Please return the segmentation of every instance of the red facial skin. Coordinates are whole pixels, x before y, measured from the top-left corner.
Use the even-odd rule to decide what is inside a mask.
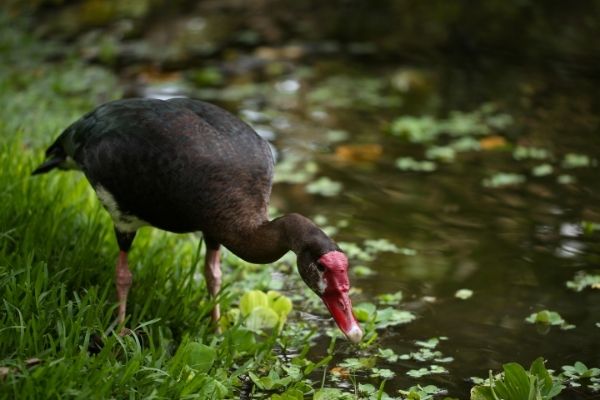
[[[318,259],[319,263],[324,267],[323,278],[325,285],[325,289],[321,296],[328,309],[339,327],[349,340],[356,343],[360,341],[362,337],[362,331],[352,312],[352,307],[348,292],[350,286],[347,272],[348,268],[348,260],[344,253],[337,251],[333,251],[325,254]]]

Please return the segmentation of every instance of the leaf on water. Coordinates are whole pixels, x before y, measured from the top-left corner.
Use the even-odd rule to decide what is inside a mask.
[[[592,234],[595,232],[600,231],[600,223],[596,223],[591,221],[582,221],[581,225],[582,225],[583,230],[584,234]]]
[[[355,316],[359,321],[363,322],[367,322],[371,320],[376,315],[377,309],[375,305],[371,303],[364,302],[358,304],[353,307],[353,311]]]
[[[399,393],[403,395],[403,398],[414,400],[431,400],[436,396],[443,395],[447,393],[447,389],[440,388],[434,385],[428,385],[424,386],[418,385],[417,386],[413,386],[405,390],[399,390]]]
[[[453,141],[448,145],[458,152],[475,151],[481,150],[481,146],[479,141],[472,137],[466,136]]]
[[[543,310],[537,313],[533,313],[525,319],[526,322],[534,324],[540,324],[554,326],[560,326],[564,330],[572,329],[576,326],[567,323],[560,315],[559,313],[553,311],[547,310]]]
[[[271,396],[271,400],[304,400],[305,397],[303,392],[297,389],[293,388],[289,388],[284,392],[280,394],[274,394]]]
[[[550,164],[545,163],[534,167],[532,170],[532,175],[539,177],[546,176],[552,174],[554,170],[553,166]]]
[[[365,277],[375,275],[376,273],[372,268],[362,265],[358,265],[360,266],[356,266],[352,267],[351,272],[352,270],[353,274],[359,277]]]
[[[437,167],[436,163],[427,160],[423,161],[418,161],[410,157],[400,157],[395,162],[396,167],[401,170],[406,171],[425,172],[429,172],[434,171]]]
[[[403,299],[403,295],[402,291],[398,291],[394,293],[384,294],[377,295],[376,298],[382,306],[383,305],[395,305],[399,304],[402,300]]]
[[[558,183],[565,185],[574,183],[577,180],[572,175],[564,174],[560,174],[557,179]]]
[[[379,348],[378,351],[378,356],[385,359],[387,361],[391,363],[393,363],[397,361],[399,357],[393,350],[388,348],[384,349]]]
[[[535,147],[531,147],[517,146],[513,152],[513,157],[517,160],[531,159],[538,160],[543,160],[551,158],[551,154],[547,149]]]
[[[495,136],[491,136],[485,137],[479,140],[479,144],[481,149],[486,150],[492,150],[501,148],[505,148],[508,144],[506,140],[502,136],[498,136],[494,135]]]
[[[339,160],[347,162],[373,162],[379,160],[383,154],[383,147],[379,144],[372,143],[370,144],[349,144],[337,146],[335,150],[335,155]]]
[[[570,289],[575,291],[580,292],[587,288],[596,289],[600,289],[600,274],[596,275],[592,275],[580,270],[575,276],[573,280],[566,282],[566,286]]]
[[[412,313],[408,311],[399,310],[389,307],[382,309],[378,309],[375,320],[375,329],[381,329],[386,328],[390,326],[394,326],[408,323],[413,321],[417,317]]]
[[[395,374],[392,370],[384,368],[373,368],[372,370],[371,377],[377,377],[388,380],[394,378]]]
[[[306,185],[305,189],[307,193],[313,194],[317,194],[322,196],[329,197],[337,196],[341,191],[343,187],[342,183],[334,181],[327,177],[320,177],[320,178]]]
[[[311,180],[318,171],[318,165],[313,161],[307,160],[295,154],[288,154],[277,163],[275,167],[274,182],[277,183],[281,182],[292,183],[305,183]]]
[[[358,388],[359,392],[363,393],[368,395],[375,394],[377,390],[372,384],[365,384],[359,383]]]
[[[593,166],[597,165],[597,161],[584,154],[569,153],[564,156],[561,164],[563,168],[571,169],[576,168],[581,168]]]
[[[323,388],[318,390],[314,393],[313,400],[351,400],[354,398],[351,394],[343,392],[339,389],[333,388]]]
[[[369,253],[374,254],[381,252],[386,252],[399,253],[400,249],[394,244],[385,239],[369,239],[364,241],[365,250]]]
[[[343,141],[348,139],[350,135],[347,131],[343,130],[339,130],[338,129],[334,130],[330,130],[326,132],[325,136],[328,142],[331,143]]]
[[[456,153],[455,149],[451,147],[447,146],[431,146],[426,150],[425,157],[429,159],[437,160],[447,162],[451,162],[455,159]]]
[[[508,186],[512,186],[520,184],[526,181],[526,177],[524,175],[512,173],[504,173],[500,172],[495,174],[490,177],[483,180],[483,186],[491,188],[499,188]]]
[[[430,338],[430,339],[423,341],[416,341],[415,343],[417,346],[429,349],[433,349],[436,348],[440,341],[440,339],[438,338]]]
[[[360,358],[348,358],[339,364],[339,367],[345,368],[351,371],[366,369],[370,369],[374,367],[376,360],[374,357],[362,357]]]
[[[457,298],[464,300],[468,299],[473,296],[473,291],[470,289],[458,289],[460,290],[456,291],[454,296]]]
[[[441,366],[436,365],[432,365],[427,368],[413,369],[406,372],[406,374],[410,376],[415,378],[419,378],[425,376],[437,374],[445,374],[449,372],[447,369]]]

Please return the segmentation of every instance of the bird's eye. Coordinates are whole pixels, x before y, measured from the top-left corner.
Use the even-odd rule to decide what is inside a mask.
[[[321,263],[317,261],[316,264],[317,269],[321,272],[323,272],[325,269],[324,265]]]

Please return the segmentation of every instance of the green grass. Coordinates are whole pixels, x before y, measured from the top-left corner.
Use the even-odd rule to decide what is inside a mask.
[[[316,365],[302,357],[292,361],[282,359],[277,355],[289,347],[298,348],[306,354],[312,331],[299,322],[277,334],[256,335],[238,323],[217,335],[209,319],[214,301],[208,297],[200,270],[202,257],[197,236],[171,234],[148,228],[140,230],[130,254],[130,265],[135,277],[129,299],[127,326],[140,333],[121,338],[105,332],[115,317],[114,267],[118,251],[110,220],[82,175],[77,172],[54,171],[42,176],[31,177],[30,173],[43,156],[43,150],[67,125],[97,104],[121,96],[111,72],[81,63],[66,51],[62,62],[47,62],[44,58],[57,49],[53,44],[38,42],[0,17],[0,54],[11,62],[0,65],[0,194],[0,398],[38,399],[43,398],[235,398],[242,391],[277,393],[292,387],[305,393],[313,390],[303,382]],[[224,257],[225,288],[219,300],[225,311],[232,309],[245,290],[269,288],[269,269],[247,265],[230,254]],[[257,380],[270,371],[287,377],[259,387],[243,383],[251,371]],[[104,345],[94,353],[88,349],[98,336]]]

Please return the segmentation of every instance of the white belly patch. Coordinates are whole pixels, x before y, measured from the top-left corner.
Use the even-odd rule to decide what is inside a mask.
[[[100,201],[104,207],[109,213],[117,229],[122,232],[133,232],[143,226],[148,225],[148,223],[133,215],[124,213],[120,210],[116,201],[113,195],[101,185],[94,186],[94,188]]]

